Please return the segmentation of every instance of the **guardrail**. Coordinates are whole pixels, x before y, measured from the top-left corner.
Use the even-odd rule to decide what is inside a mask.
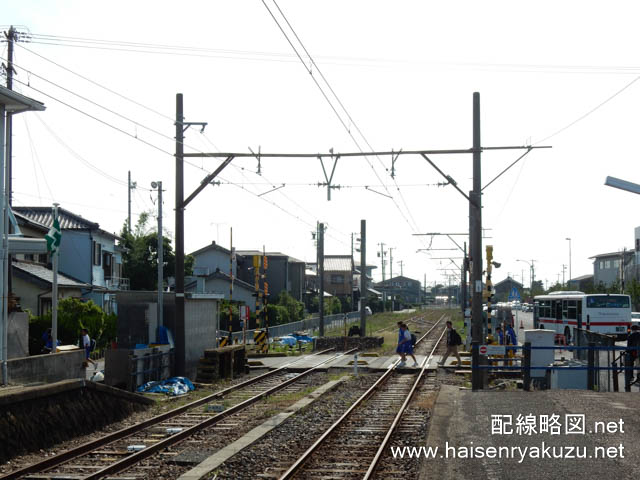
[[[486,360],[487,364],[481,363],[480,345],[475,341],[472,345],[472,375],[480,375],[482,371],[501,370],[520,370],[523,380],[523,389],[528,392],[531,388],[532,379],[531,370],[544,370],[548,372],[556,370],[567,371],[587,371],[586,385],[589,390],[611,391],[612,387],[615,392],[619,391],[618,374],[625,372],[625,391],[630,392],[633,381],[633,372],[638,371],[640,376],[640,367],[634,366],[634,358],[632,352],[636,351],[640,356],[640,347],[629,347],[610,345],[596,345],[592,342],[587,346],[532,346],[530,342],[518,346],[512,345],[505,346],[507,350],[522,351],[522,357],[495,356],[483,358],[482,363]],[[531,353],[538,350],[566,350],[576,352],[586,353],[586,365],[562,365],[531,366]],[[600,365],[602,358],[606,358],[604,365]],[[613,353],[612,358],[607,354]],[[621,352],[616,357],[616,352]],[[601,355],[607,353],[606,357]]]
[[[305,330],[312,334],[319,329],[319,317],[313,317],[295,322],[268,327],[268,337],[271,338],[284,336],[297,331],[301,331]],[[348,320],[358,319],[361,313],[356,311],[345,314],[337,314],[324,316],[324,322],[325,328],[333,328],[341,326],[343,322],[346,314]],[[244,331],[232,332],[232,341],[242,341]],[[253,343],[253,332],[258,329],[246,330],[246,337],[247,343]],[[222,336],[228,337],[230,332],[221,330],[218,332]]]

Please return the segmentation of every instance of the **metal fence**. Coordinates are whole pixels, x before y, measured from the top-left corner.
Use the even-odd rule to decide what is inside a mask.
[[[313,336],[319,329],[320,317],[313,317],[295,322],[273,326],[268,328],[268,337],[271,338],[285,336],[297,331],[306,331]],[[343,326],[345,315],[348,321],[358,319],[361,312],[351,312],[346,314],[342,314],[328,315],[324,316],[324,321],[325,329],[330,328],[335,328]],[[237,332],[233,332],[232,337],[233,341],[237,341],[241,342],[243,337],[243,330]],[[245,331],[246,335],[247,343],[253,343],[253,336],[255,329]],[[228,336],[229,332],[222,330],[219,332],[221,336]]]
[[[587,346],[592,345],[597,348],[594,355],[594,367],[598,370],[594,380],[596,388],[600,391],[612,391],[614,381],[613,376],[619,373],[616,371],[603,369],[599,366],[607,367],[612,365],[621,353],[609,348],[598,348],[601,347],[615,347],[615,340],[613,337],[574,327],[573,330],[573,338],[576,346]],[[588,350],[579,349],[573,351],[573,357],[575,360],[588,361]]]

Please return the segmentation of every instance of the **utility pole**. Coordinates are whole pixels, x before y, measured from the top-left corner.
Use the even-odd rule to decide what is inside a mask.
[[[158,244],[157,249],[157,259],[158,263],[157,268],[157,325],[158,329],[163,326],[163,268],[164,264],[163,253],[163,240],[162,209],[162,182],[152,182],[152,188],[157,188],[158,196],[158,229],[157,240]]]
[[[6,124],[6,160],[8,163],[7,169],[8,175],[6,179],[6,183],[8,191],[8,209],[12,204],[12,143],[11,139],[12,135],[12,113],[6,112]],[[6,84],[7,89],[12,90],[14,69],[13,65],[14,49],[14,44],[17,39],[17,33],[12,25],[9,30],[5,34],[8,47],[7,53]],[[10,231],[10,226],[7,224],[7,231]]]
[[[379,243],[380,249],[381,266],[382,276],[382,280],[384,283],[385,279],[385,268],[384,253],[385,255],[384,248],[385,243]]]
[[[361,283],[360,310],[360,336],[362,337],[366,336],[366,297],[367,287],[366,264],[366,220],[362,219],[361,222]]]
[[[473,189],[470,193],[469,211],[470,223],[470,244],[472,267],[472,339],[475,345],[473,358],[474,363],[479,360],[477,350],[482,342],[484,329],[483,321],[482,276],[482,243],[481,196],[481,146],[480,123],[480,96],[479,92],[473,92]],[[472,369],[472,390],[483,389],[481,371],[477,369]]]
[[[389,276],[389,282],[388,287],[391,293],[391,302],[392,300],[391,307],[391,312],[395,311],[395,296],[393,290],[393,284],[392,280],[393,276],[393,256],[392,254],[394,247],[390,247],[389,250],[390,259],[389,262],[389,267],[390,271]]]
[[[131,202],[132,204],[131,195],[131,191],[137,187],[137,183],[131,181],[131,173],[132,172],[128,171],[128,232],[130,235],[132,230],[131,215]]]
[[[467,287],[466,283],[467,275],[468,264],[467,251],[467,244],[468,243],[464,242],[464,256],[461,271],[461,283],[462,293],[461,298],[463,317],[467,306]]]
[[[564,263],[562,266],[562,285],[564,288],[565,284],[565,272],[567,267]]]
[[[318,244],[317,250],[318,254],[318,263],[319,285],[319,336],[323,337],[325,333],[324,328],[324,223],[319,223],[318,234],[317,232]]]
[[[185,365],[185,315],[184,284],[184,181],[183,177],[184,157],[184,127],[183,104],[183,95],[179,92],[176,96],[176,119],[175,123],[176,131],[176,181],[175,204],[175,244],[176,248],[175,283],[175,302],[176,306],[175,319],[175,368],[177,376],[185,376]]]
[[[401,270],[401,276],[403,276],[403,261],[401,261],[403,260],[399,261],[399,263]]]

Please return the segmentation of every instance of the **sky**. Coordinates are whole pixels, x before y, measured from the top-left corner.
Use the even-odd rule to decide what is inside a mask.
[[[603,185],[607,174],[640,183],[636,143],[639,126],[640,68],[637,58],[639,5],[632,1],[525,1],[297,1],[285,0],[89,2],[24,0],[0,4],[3,31],[13,24],[23,35],[15,50],[14,89],[46,104],[46,112],[21,114],[14,119],[13,191],[15,205],[51,205],[53,201],[110,231],[119,233],[127,216],[127,172],[138,185],[132,194],[133,223],[143,211],[157,212],[156,193],[151,191],[151,181],[163,181],[163,222],[169,236],[174,232],[176,93],[183,93],[186,122],[208,122],[203,134],[195,125],[185,132],[185,152],[311,153],[471,148],[473,92],[480,92],[482,147],[535,145],[553,148],[533,150],[483,192],[484,243],[494,246],[494,260],[502,264],[493,274],[494,283],[510,275],[529,284],[529,264],[534,259],[536,279],[552,283],[569,277],[569,244],[572,277],[593,273],[591,256],[633,247],[638,196]],[[379,249],[393,247],[393,271],[432,284],[458,281],[447,277],[460,262],[461,253],[448,237],[415,234],[468,232],[468,201],[421,157],[402,155],[393,170],[389,156],[340,158],[336,164],[330,202],[318,158],[261,159],[260,175],[256,158],[237,158],[185,210],[185,242],[187,254],[215,241],[228,248],[232,227],[234,247],[282,252],[306,261],[315,261],[314,231],[319,220],[327,225],[325,254],[350,254],[352,232],[359,238],[360,220],[367,220],[367,262],[376,264],[375,281],[381,280]],[[431,155],[431,160],[466,192],[472,189],[472,155]],[[486,184],[525,152],[509,150],[482,153],[482,185]],[[189,195],[222,160],[190,157],[185,168],[185,196]],[[0,44],[2,63],[6,62],[7,43]],[[333,163],[325,160],[328,175]]]

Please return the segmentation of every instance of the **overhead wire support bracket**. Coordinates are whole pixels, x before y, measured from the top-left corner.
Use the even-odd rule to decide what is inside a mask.
[[[259,175],[261,175],[261,146],[258,147],[258,152],[256,155],[250,147],[248,147],[250,152],[255,156],[258,162],[257,168],[257,172],[255,172]]]
[[[333,153],[333,149],[330,149],[331,158],[333,161],[333,165],[330,176],[328,176],[322,157],[319,153],[317,157],[320,161],[326,182],[327,190],[327,200],[330,201],[331,199],[331,188],[340,188],[331,184],[340,155],[335,155],[335,158]]]
[[[466,201],[472,202],[468,195],[463,192],[458,186],[456,181],[449,175],[446,174],[439,168],[435,164],[426,154],[422,153],[421,152],[421,156],[430,164],[455,188],[468,200]]]
[[[395,179],[395,165],[396,161],[399,157],[402,152],[402,148],[396,153],[394,154],[393,148],[391,151],[392,168],[391,169],[391,178]]]
[[[511,168],[530,152],[535,147],[529,146],[528,145],[526,153],[524,153],[519,157],[505,169],[495,177],[480,190],[483,191]]]
[[[257,195],[259,197],[263,196],[269,193],[273,192],[282,188],[286,186],[285,185],[283,182],[281,185],[276,187],[274,186],[272,189]]]
[[[389,198],[393,198],[391,196],[381,192],[377,191],[373,189],[368,186],[363,187],[367,190],[382,196]]]
[[[183,201],[181,207],[184,209],[206,186],[210,185],[212,181],[225,167],[229,165],[234,158],[234,156],[230,155],[220,164],[216,170],[208,175],[202,180],[200,185]]]

